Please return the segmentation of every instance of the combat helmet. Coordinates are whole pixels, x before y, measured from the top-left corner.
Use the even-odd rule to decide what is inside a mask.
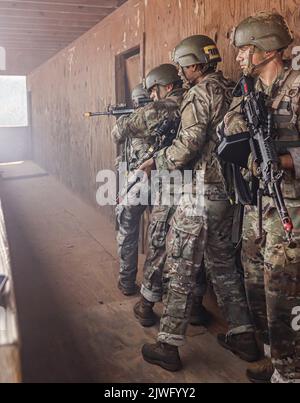
[[[263,51],[271,51],[285,49],[293,42],[293,36],[283,16],[276,13],[261,12],[242,21],[234,30],[232,40],[234,46],[240,47],[252,45]]]
[[[142,100],[149,99],[149,95],[147,91],[145,89],[142,83],[138,85],[132,90],[131,96],[132,100],[132,101],[137,103],[138,104],[140,100]]]
[[[182,67],[187,67],[196,64],[216,64],[222,61],[221,55],[215,42],[210,38],[206,36],[202,35],[195,35],[185,39],[177,45],[173,52],[172,58],[174,62]]]
[[[148,91],[149,91],[156,85],[160,85],[165,86],[169,84],[176,83],[180,83],[181,81],[180,77],[178,75],[178,71],[176,67],[174,65],[170,64],[163,64],[159,66],[150,71],[146,77],[145,82],[145,86]]]

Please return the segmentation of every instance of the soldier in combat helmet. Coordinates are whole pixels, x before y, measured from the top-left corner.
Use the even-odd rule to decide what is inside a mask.
[[[245,284],[251,313],[260,338],[265,345],[266,358],[246,373],[253,382],[300,383],[300,330],[299,326],[300,298],[300,111],[299,107],[300,95],[300,71],[293,70],[291,63],[284,60],[283,53],[293,41],[292,35],[284,18],[277,13],[259,13],[246,19],[239,24],[233,35],[233,44],[238,49],[237,61],[246,76],[254,78],[255,90],[256,94],[262,93],[266,95],[266,105],[272,117],[271,135],[278,151],[279,167],[284,173],[281,187],[285,203],[294,225],[294,233],[293,246],[287,242],[284,229],[273,199],[268,193],[264,194],[262,201],[263,215],[263,225],[262,238],[259,233],[259,216],[257,206],[246,206],[243,231],[243,249],[242,258],[245,271]],[[248,132],[248,127],[241,109],[242,98],[236,98],[229,113],[225,117],[222,131],[225,137]],[[251,153],[248,163],[248,173],[258,177],[258,167]]]
[[[235,266],[235,252],[230,236],[232,226],[233,214],[213,152],[217,141],[216,128],[223,119],[230,106],[234,84],[225,78],[221,72],[217,72],[217,64],[222,60],[215,42],[206,36],[196,35],[183,40],[175,49],[173,59],[179,69],[180,76],[190,88],[181,106],[182,123],[177,138],[171,146],[158,153],[154,159],[148,161],[140,168],[150,175],[152,169],[165,170],[192,170],[194,174],[190,194],[186,194],[172,218],[167,239],[167,257],[163,275],[163,296],[164,308],[157,343],[144,345],[142,351],[144,359],[149,363],[158,365],[170,371],[176,371],[182,368],[178,347],[183,346],[185,342],[185,336],[191,313],[196,276],[204,255],[206,268],[212,280],[221,307],[230,327],[227,337],[234,351],[242,358],[249,361],[255,361],[258,356],[256,343],[241,279]],[[198,208],[194,181],[199,172],[204,178],[204,211]]]

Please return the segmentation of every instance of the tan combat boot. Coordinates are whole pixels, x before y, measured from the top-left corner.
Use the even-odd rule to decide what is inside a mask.
[[[150,302],[143,297],[141,297],[141,299],[134,307],[134,312],[135,316],[143,327],[149,327],[154,326],[157,321],[157,318],[153,310],[154,303]]]
[[[271,379],[273,375],[274,371],[274,368],[272,362],[270,358],[266,358],[262,360],[253,365],[252,367],[247,369],[246,374],[249,380],[253,383],[271,383]]]
[[[145,344],[142,349],[142,354],[145,361],[151,364],[159,366],[169,371],[174,372],[178,371],[182,369],[182,365],[179,354],[178,347],[169,345],[169,344],[159,342],[155,344]]]
[[[224,348],[231,351],[240,358],[245,361],[250,362],[254,362],[259,360],[260,354],[254,333],[250,332],[245,333],[233,335],[228,336],[224,334],[219,334],[217,337],[219,344]]]

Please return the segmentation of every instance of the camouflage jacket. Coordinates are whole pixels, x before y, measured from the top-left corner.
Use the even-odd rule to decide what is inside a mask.
[[[167,118],[171,119],[177,117],[183,98],[185,91],[184,89],[176,89],[169,94],[166,98],[149,104],[136,110],[131,116],[123,116],[119,118],[115,127],[113,130],[112,135],[116,143],[123,143],[127,141],[131,149],[130,156],[127,155],[129,166],[135,166],[135,163],[140,160],[143,155],[155,141],[155,130],[163,120]]]
[[[185,97],[181,107],[182,123],[177,137],[172,146],[165,149],[158,153],[156,157],[156,165],[158,170],[167,170],[171,171],[181,169],[197,171],[198,170],[203,170],[206,184],[222,184],[223,182],[219,169],[219,165],[214,156],[217,140],[216,128],[223,119],[229,108],[232,98],[232,91],[234,87],[234,83],[224,78],[222,72],[210,73],[198,84],[191,88]]]
[[[273,136],[276,141],[287,144],[287,150],[292,156],[296,172],[286,171],[282,187],[284,197],[288,200],[287,205],[294,206],[299,205],[300,201],[300,146],[299,148],[300,139],[300,71],[292,70],[291,66],[286,66],[283,72],[271,87],[266,87],[260,79],[257,80],[256,85],[257,91],[263,91],[268,95],[273,114]],[[226,115],[224,120],[225,126],[225,134],[230,135],[247,131],[248,129],[240,110],[241,98],[235,98],[230,112]],[[268,199],[267,204],[272,202]]]
[[[129,172],[133,170],[136,164],[140,159],[142,155],[146,152],[149,146],[149,142],[146,141],[146,139],[139,138],[135,138],[127,135],[125,123],[120,126],[117,122],[112,131],[112,138],[114,139],[115,143],[119,145],[123,145],[121,155],[117,157],[116,164],[117,167],[121,162],[126,162],[127,166],[127,169]],[[134,115],[139,113],[139,108],[132,114]]]

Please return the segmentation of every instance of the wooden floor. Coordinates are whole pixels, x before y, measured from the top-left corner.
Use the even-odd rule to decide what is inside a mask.
[[[0,166],[4,177],[2,193],[11,249],[22,345],[23,378],[25,382],[159,382],[236,383],[246,382],[245,373],[246,364],[218,346],[214,335],[203,328],[189,328],[188,343],[181,351],[184,370],[176,374],[172,374],[157,367],[149,365],[142,360],[140,352],[143,343],[154,341],[158,328],[145,330],[139,326],[131,311],[137,298],[124,298],[117,289],[118,264],[113,228],[97,211],[80,200],[51,176],[43,176],[43,171],[31,162],[18,165]]]

